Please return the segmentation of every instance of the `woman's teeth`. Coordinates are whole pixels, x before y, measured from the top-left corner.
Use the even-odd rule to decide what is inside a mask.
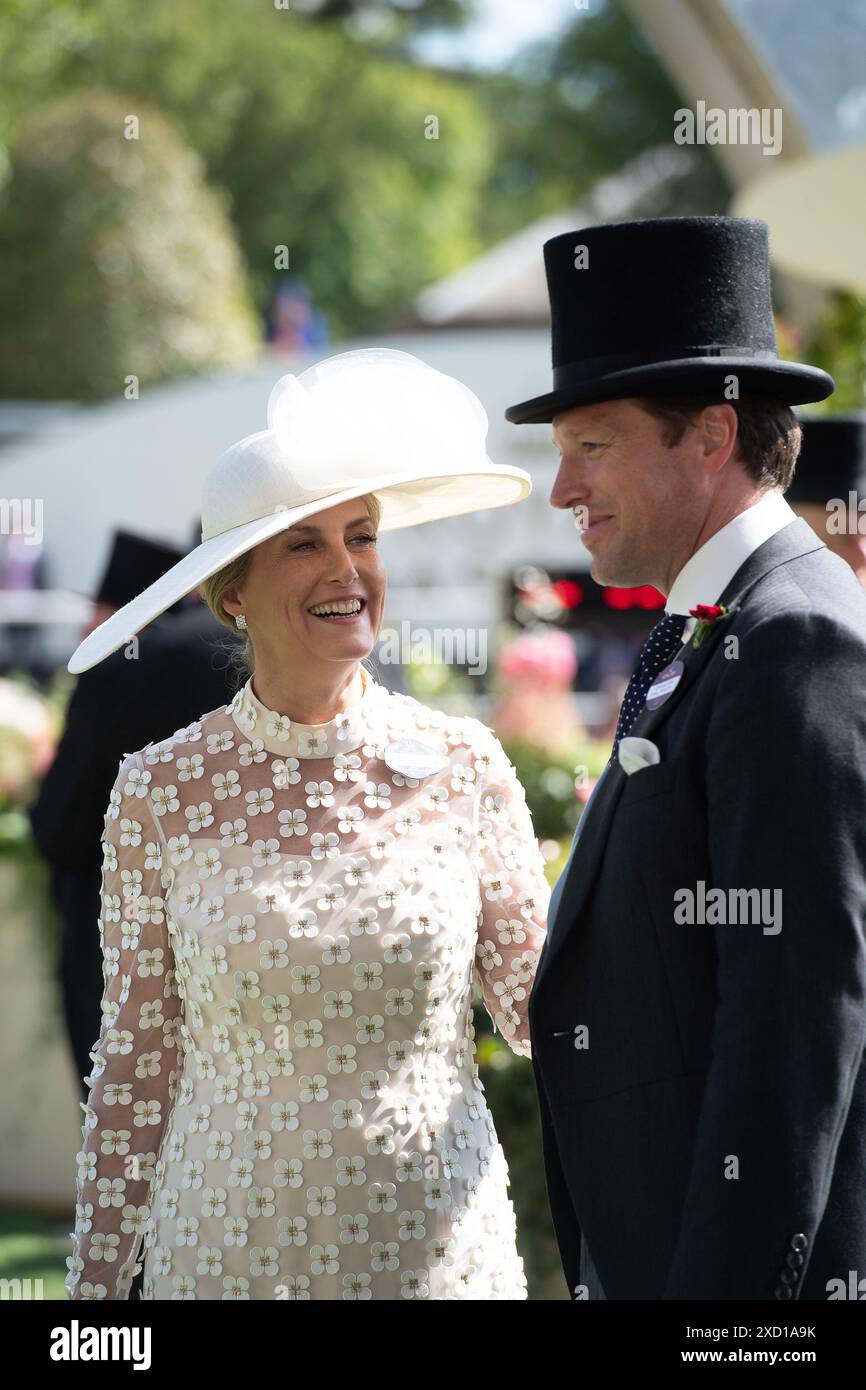
[[[347,600],[349,601],[337,602],[328,604],[316,605],[309,610],[313,615],[323,617],[341,617],[357,615],[363,606],[359,600]]]

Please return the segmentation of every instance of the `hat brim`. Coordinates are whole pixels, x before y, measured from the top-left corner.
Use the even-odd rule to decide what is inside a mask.
[[[72,674],[81,674],[112,654],[156,617],[213,574],[260,543],[316,513],[374,492],[383,506],[379,530],[388,531],[476,511],[509,505],[525,500],[533,488],[528,472],[512,465],[497,465],[488,460],[489,467],[483,471],[466,471],[464,465],[444,466],[436,475],[420,477],[411,473],[395,478],[394,474],[368,479],[359,484],[235,527],[202,543],[156,581],[87,635],[70,658],[66,668]]]
[[[739,379],[742,394],[766,396],[790,405],[821,401],[831,396],[836,384],[829,374],[818,368],[782,360],[768,364],[756,365],[755,359],[731,356],[681,359],[649,364],[592,377],[510,406],[505,410],[505,418],[512,423],[549,423],[559,413],[579,405],[643,395],[717,394],[724,400],[725,378],[733,374]]]

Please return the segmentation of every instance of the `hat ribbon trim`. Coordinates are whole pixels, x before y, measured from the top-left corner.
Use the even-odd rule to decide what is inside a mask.
[[[751,346],[719,344],[678,347],[667,349],[655,349],[650,357],[644,353],[623,353],[584,358],[555,366],[553,370],[554,389],[572,384],[578,380],[618,371],[664,363],[685,358],[730,357],[752,357],[757,363],[764,362],[778,364],[780,360],[777,353],[769,349],[757,349]]]

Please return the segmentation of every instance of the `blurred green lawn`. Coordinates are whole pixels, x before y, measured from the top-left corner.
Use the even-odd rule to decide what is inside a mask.
[[[67,1219],[25,1209],[0,1209],[0,1279],[43,1280],[42,1297],[46,1300],[67,1300],[64,1283],[66,1273],[66,1259],[72,1248],[69,1233],[74,1225],[74,1215],[71,1211]]]

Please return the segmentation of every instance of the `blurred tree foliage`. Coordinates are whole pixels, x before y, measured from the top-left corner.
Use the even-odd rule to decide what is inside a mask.
[[[810,411],[831,413],[866,409],[866,296],[840,291],[833,294],[817,327],[804,359],[828,372],[836,381],[836,390],[827,401],[810,407]]]
[[[475,7],[471,0],[284,0],[301,13],[320,20],[343,23],[349,31],[361,36],[399,38],[405,40],[429,28],[455,27],[464,23],[474,12]]]
[[[5,14],[0,23],[5,79],[0,140],[22,112],[59,92],[94,86],[118,89],[129,112],[155,102],[176,121],[188,141],[202,156],[210,181],[229,191],[234,223],[248,263],[254,299],[263,314],[276,285],[275,248],[288,247],[290,271],[306,280],[337,336],[387,321],[423,285],[460,266],[479,251],[480,202],[493,150],[489,126],[473,97],[452,80],[412,66],[347,37],[341,25],[313,22],[254,0],[214,6],[209,0],[153,0],[131,13],[127,0],[39,0],[24,7],[14,0],[15,24]],[[439,121],[438,138],[430,138],[433,117]]]
[[[164,111],[203,159],[208,181],[225,189],[258,310],[263,319],[282,271],[274,268],[275,248],[288,247],[290,272],[306,281],[335,338],[404,322],[415,293],[537,217],[575,202],[599,178],[651,146],[670,143],[673,111],[679,102],[651,51],[612,0],[592,15],[579,13],[560,39],[532,47],[504,73],[432,71],[411,63],[411,40],[429,25],[458,24],[473,7],[458,0],[293,0],[285,11],[258,0],[214,6],[210,0],[154,0],[131,11],[128,0],[5,0],[0,13],[0,147],[32,108],[80,88],[115,89],[130,112],[147,103]],[[705,151],[697,153],[695,176],[673,195],[677,205],[653,207],[653,212],[719,209],[723,187]],[[438,119],[438,138],[431,138],[431,117]]]
[[[0,376],[5,394],[12,397],[90,399],[120,394],[128,374],[146,383],[243,362],[256,355],[260,334],[247,294],[243,264],[220,192],[205,185],[200,157],[183,142],[161,114],[138,103],[139,138],[125,139],[124,120],[130,110],[116,94],[93,91],[73,94],[35,111],[20,123],[11,152],[11,172],[0,217]]]
[[[466,77],[493,121],[497,144],[486,193],[481,234],[491,243],[534,219],[576,204],[596,183],[651,148],[672,145],[674,111],[683,103],[645,38],[614,0],[581,14],[555,39],[536,43],[519,54],[507,71],[489,76],[481,83]],[[694,147],[692,170],[638,215],[657,216],[724,212],[730,195],[721,170],[708,147]]]
[[[610,754],[610,743],[578,736],[571,747],[556,756],[525,741],[513,739],[503,740],[503,746],[525,791],[536,835],[541,839],[562,839],[573,835],[584,803],[575,798],[575,778],[579,776],[588,791],[604,770]]]

